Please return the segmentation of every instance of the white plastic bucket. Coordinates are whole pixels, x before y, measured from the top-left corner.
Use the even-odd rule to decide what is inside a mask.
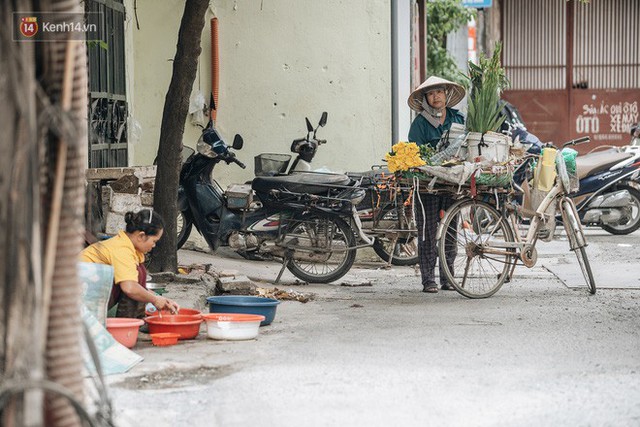
[[[207,327],[207,334],[209,338],[220,340],[246,340],[256,338],[259,333],[260,323],[265,320],[265,316],[259,315],[236,313],[207,313],[202,315]]]
[[[509,148],[509,137],[500,133],[490,132],[483,134],[476,132],[470,132],[467,136],[467,160],[471,162],[475,162],[479,160],[486,160],[501,163],[508,160]]]
[[[442,138],[448,141],[448,142],[452,142],[454,141],[459,137],[465,134],[466,134],[465,126],[462,124],[457,123],[453,123],[450,128],[450,129],[444,132],[442,136]]]

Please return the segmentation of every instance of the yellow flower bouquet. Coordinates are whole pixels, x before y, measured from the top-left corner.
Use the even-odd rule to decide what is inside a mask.
[[[392,151],[384,156],[387,162],[389,171],[393,173],[400,172],[409,171],[410,169],[425,165],[426,163],[421,156],[421,151],[417,144],[413,142],[399,142],[392,146]]]

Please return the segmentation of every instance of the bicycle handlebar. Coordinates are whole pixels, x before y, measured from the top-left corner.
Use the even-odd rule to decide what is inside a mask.
[[[590,138],[589,136],[586,136],[578,138],[571,140],[570,140],[562,144],[562,148],[569,146],[573,146],[581,144],[590,142]],[[544,144],[544,146],[558,149],[557,148],[552,142],[547,142],[549,143]]]
[[[563,148],[570,145],[577,145],[590,142],[590,137],[588,136],[584,136],[586,137],[582,137],[574,139],[564,143],[562,146]]]

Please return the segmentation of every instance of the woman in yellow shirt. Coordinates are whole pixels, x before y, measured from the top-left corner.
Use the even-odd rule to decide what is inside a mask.
[[[178,313],[179,305],[169,299],[158,295],[146,289],[147,272],[144,263],[144,255],[152,249],[163,234],[164,224],[160,215],[150,210],[146,209],[138,212],[126,212],[125,217],[126,228],[112,238],[94,243],[83,250],[80,255],[81,261],[95,263],[111,265],[114,269],[114,282],[109,303],[109,309],[118,303],[117,317],[139,317],[144,314],[144,304],[151,302],[159,310],[166,309],[173,313]]]

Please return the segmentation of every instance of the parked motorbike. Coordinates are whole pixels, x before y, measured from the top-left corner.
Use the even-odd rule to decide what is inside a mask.
[[[574,200],[581,222],[586,226],[597,226],[612,234],[619,235],[629,234],[640,228],[640,150],[631,147],[637,145],[640,149],[640,132],[636,126],[631,129],[632,140],[629,146],[621,148],[615,147],[576,157],[577,172],[579,180],[579,192],[570,195]],[[527,132],[520,114],[515,106],[506,102],[502,112],[506,117],[502,131],[526,144],[531,144],[530,152],[539,152],[541,146],[537,137]]]
[[[623,147],[623,151],[630,152],[635,152],[640,150],[640,122],[631,127],[630,131],[631,139],[629,145]]]
[[[358,215],[368,239],[362,239],[365,245],[372,246],[377,255],[386,262],[400,266],[413,265],[418,262],[417,247],[417,231],[410,204],[411,190],[393,182],[395,176],[382,166],[373,166],[370,171],[359,173],[346,173],[349,177],[358,182],[366,191],[365,199],[356,207]],[[320,145],[327,144],[326,140],[317,138],[317,130],[327,124],[327,112],[323,112],[317,126],[314,128],[309,119],[305,118],[307,130],[307,136],[293,140],[289,150],[297,156],[289,167],[292,155],[285,154],[263,153],[255,157],[255,170],[257,176],[289,175],[293,176],[299,173],[310,173],[313,168],[311,164]]]
[[[582,224],[598,226],[613,235],[623,235],[631,233],[640,228],[640,185],[638,181],[640,174],[640,151],[620,151],[616,148],[605,151],[592,153],[577,157],[576,161],[578,176],[580,180],[580,190],[573,196]]]
[[[213,251],[220,246],[227,246],[248,259],[278,258],[282,260],[283,266],[276,280],[280,279],[285,267],[298,278],[306,282],[325,283],[335,281],[347,273],[356,258],[356,235],[363,233],[354,219],[353,207],[364,198],[364,190],[350,185],[352,181],[346,175],[332,174],[300,174],[294,178],[287,176],[256,177],[250,184],[231,185],[225,192],[213,177],[213,170],[219,163],[234,164],[242,168],[246,167],[231,150],[241,150],[243,139],[237,134],[230,148],[213,126],[207,126],[197,146],[197,152],[187,159],[181,170],[178,198],[179,224],[178,248],[185,243],[194,224]]]

